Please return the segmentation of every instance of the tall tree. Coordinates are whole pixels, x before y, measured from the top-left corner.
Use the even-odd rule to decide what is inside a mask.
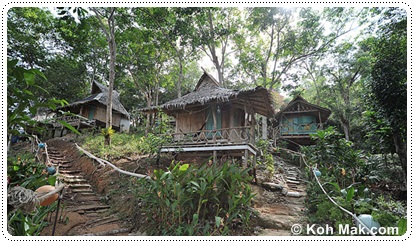
[[[19,65],[30,68],[36,68],[43,72],[47,79],[37,79],[37,85],[42,86],[44,90],[33,89],[32,91],[39,101],[44,101],[53,98],[64,99],[71,102],[80,98],[85,94],[85,89],[87,70],[86,63],[82,57],[85,53],[87,49],[81,50],[76,46],[85,46],[78,44],[80,40],[76,36],[81,32],[74,21],[66,21],[55,17],[48,9],[42,8],[11,8],[8,13],[8,57],[19,60]],[[86,41],[83,37],[80,41]]]
[[[351,140],[351,135],[352,131],[361,120],[361,116],[364,108],[361,104],[364,90],[363,83],[369,76],[369,54],[364,46],[363,42],[357,43],[344,42],[338,45],[328,53],[323,56],[331,61],[324,63],[319,61],[320,57],[309,58],[301,63],[305,73],[301,74],[304,85],[300,86],[305,89],[309,100],[328,108],[332,111],[332,115],[331,119],[339,124],[345,136],[346,140]]]
[[[184,77],[184,70],[187,62],[191,59],[197,58],[197,54],[194,46],[191,45],[188,33],[194,32],[194,28],[192,25],[188,25],[188,20],[193,13],[191,9],[185,8],[137,8],[135,12],[136,14],[140,13],[141,25],[149,29],[160,31],[161,36],[160,36],[165,44],[164,49],[169,52],[171,56],[178,60],[178,62],[171,62],[172,65],[178,65],[178,77],[176,80],[177,97],[181,97],[182,93],[182,85]]]
[[[368,85],[371,91],[371,98],[375,108],[389,123],[391,127],[395,148],[405,175],[407,174],[407,14],[404,9],[394,8],[389,8],[382,12],[382,17],[379,22],[378,39],[372,47],[373,62],[372,63],[372,80]]]
[[[191,40],[192,45],[200,49],[211,61],[216,69],[219,83],[225,88],[229,85],[226,81],[225,74],[228,62],[228,60],[234,52],[232,49],[232,41],[233,37],[240,27],[240,11],[236,8],[192,8],[193,14],[187,21],[194,23],[194,27],[184,38]]]
[[[322,12],[316,9],[308,8],[287,9],[281,8],[248,8],[244,32],[236,38],[237,52],[239,63],[239,69],[247,75],[256,85],[260,85],[270,89],[275,89],[280,87],[282,80],[296,79],[295,71],[291,71],[303,60],[310,57],[320,55],[329,49],[335,42],[340,37],[347,33],[355,27],[348,23],[361,13],[355,10],[345,10],[341,8],[324,9]],[[331,29],[325,28],[327,22],[330,23]]]
[[[110,66],[109,64],[110,69],[109,78],[107,107],[106,118],[106,129],[108,130],[112,128],[112,101],[113,91],[115,76],[116,50],[115,29],[116,25],[115,24],[115,14],[116,8],[113,7],[109,8],[90,8],[95,14],[100,23],[101,29],[104,33],[106,37],[108,43],[110,55]],[[105,137],[105,145],[111,145],[111,137],[108,133]],[[107,19],[105,25],[103,18]]]

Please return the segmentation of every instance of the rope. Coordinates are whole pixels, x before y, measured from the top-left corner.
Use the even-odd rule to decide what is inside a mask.
[[[42,143],[44,144],[45,153],[46,155],[46,159],[45,164],[50,164],[50,160],[47,148],[47,144],[42,142],[38,139],[37,135],[32,135],[35,139],[36,146],[33,146],[37,148],[38,149],[34,149],[34,152],[36,152],[36,155],[35,155],[40,162],[42,160],[39,157],[39,150],[40,152],[39,144]]]
[[[27,213],[32,212],[36,209],[36,206],[56,193],[60,192],[65,186],[65,184],[60,184],[53,190],[49,192],[45,193],[45,192],[41,193],[30,190],[20,186],[16,186],[12,188],[8,191],[7,198],[7,204],[12,206],[12,213],[18,209],[22,211]]]
[[[331,202],[344,212],[348,214],[352,217],[353,217],[355,221],[362,225],[363,228],[367,229],[369,233],[371,236],[375,236],[375,235],[370,228],[369,228],[354,214],[348,210],[344,208],[337,203],[331,198],[323,187],[314,169],[306,163],[305,156],[304,154],[294,151],[292,151],[288,149],[281,148],[281,149],[293,154],[301,157],[304,163],[313,173],[314,177],[316,180],[319,186],[323,192],[328,198]]]
[[[103,167],[107,164],[108,165],[117,171],[124,174],[140,178],[150,179],[150,177],[146,175],[129,172],[124,170],[120,169],[108,161],[105,160],[97,157],[93,155],[89,152],[85,150],[79,146],[75,143],[76,147],[81,151],[87,155],[89,157],[95,160],[100,163]]]
[[[12,211],[17,211],[15,210],[20,209],[24,212],[31,212],[35,210],[36,206],[40,203],[37,197],[36,198],[36,193],[33,191],[20,186],[17,186],[10,189],[7,196],[7,204],[13,207]]]

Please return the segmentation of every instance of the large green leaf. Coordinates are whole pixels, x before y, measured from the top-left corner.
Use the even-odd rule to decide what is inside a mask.
[[[407,229],[407,219],[403,218],[401,218],[398,222],[398,233],[400,236],[405,234]]]

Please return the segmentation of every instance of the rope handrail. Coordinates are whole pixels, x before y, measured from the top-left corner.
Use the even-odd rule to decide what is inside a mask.
[[[100,163],[104,168],[106,164],[108,165],[117,171],[124,174],[140,178],[151,179],[149,176],[141,174],[135,173],[134,173],[120,169],[108,161],[97,157],[92,154],[79,146],[80,145],[75,144],[78,149],[79,150],[89,157],[95,160]]]
[[[20,186],[16,186],[8,190],[7,197],[8,205],[13,207],[12,211],[20,209],[24,212],[31,212],[35,210],[36,206],[41,204],[44,201],[53,195],[62,191],[67,184],[57,184],[54,190],[46,193],[33,191]]]
[[[319,186],[323,192],[328,198],[332,203],[344,212],[348,214],[364,228],[368,230],[368,231],[371,236],[375,236],[375,235],[370,228],[369,228],[353,213],[339,205],[331,196],[329,196],[325,189],[323,187],[315,171],[311,166],[306,163],[305,156],[304,154],[294,151],[288,149],[280,148],[281,149],[298,156],[300,156],[306,167],[307,167],[311,170],[313,175],[317,182]]]

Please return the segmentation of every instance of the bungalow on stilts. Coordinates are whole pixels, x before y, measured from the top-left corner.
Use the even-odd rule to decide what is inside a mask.
[[[179,98],[170,101],[158,107],[150,107],[141,110],[145,113],[157,112],[160,108],[166,114],[175,118],[175,133],[171,134],[173,139],[172,143],[164,145],[160,148],[160,152],[171,152],[193,154],[197,156],[202,156],[213,157],[214,164],[219,157],[242,158],[243,167],[247,167],[249,158],[252,157],[252,167],[256,168],[256,156],[258,151],[254,144],[255,142],[255,129],[257,122],[255,116],[257,114],[270,118],[274,116],[274,110],[271,96],[267,89],[262,87],[246,90],[234,90],[222,88],[216,80],[211,75],[204,71],[193,92],[187,94]]]

